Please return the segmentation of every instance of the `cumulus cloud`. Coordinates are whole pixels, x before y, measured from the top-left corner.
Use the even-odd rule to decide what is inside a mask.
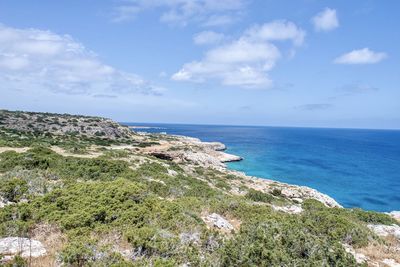
[[[252,27],[244,32],[242,36],[237,39],[215,47],[207,51],[202,60],[190,62],[183,65],[181,69],[172,76],[172,80],[179,81],[204,82],[209,79],[220,81],[222,85],[243,87],[248,88],[262,88],[271,87],[272,81],[269,77],[268,73],[276,64],[281,57],[281,50],[272,42],[281,41],[290,41],[295,45],[300,45],[304,41],[305,32],[293,23],[286,21],[275,21],[270,23]]]
[[[312,19],[313,24],[316,31],[329,31],[334,29],[338,27],[339,26],[339,22],[337,17],[337,13],[335,9],[327,8],[326,8],[315,16]]]
[[[105,95],[109,92],[124,94],[131,93],[159,94],[163,90],[146,81],[137,75],[121,71],[101,62],[95,54],[67,35],[60,35],[47,31],[35,29],[19,29],[0,25],[0,87],[9,89],[16,88],[29,90],[42,89],[48,89],[54,92],[60,92],[70,94],[90,94]]]
[[[194,35],[193,40],[195,44],[200,45],[207,45],[220,43],[225,37],[225,35],[223,34],[212,31],[204,31]]]
[[[160,21],[171,24],[186,25],[191,22],[197,22],[206,26],[218,26],[232,23],[246,6],[248,0],[220,0],[218,1],[212,0],[141,0],[125,0],[121,5],[115,8],[114,13],[113,20],[117,22],[125,21],[133,19],[140,13],[146,10],[153,9],[158,9],[162,10]]]
[[[245,32],[245,37],[251,40],[257,41],[283,41],[290,40],[296,45],[301,45],[303,42],[306,34],[305,31],[296,26],[293,22],[287,21],[279,20],[275,21],[261,25],[257,25],[252,27]]]
[[[340,56],[334,60],[334,63],[339,64],[372,64],[377,63],[387,58],[387,54],[383,52],[375,52],[371,50],[368,48],[362,48],[364,49],[354,50],[348,53],[344,54]]]

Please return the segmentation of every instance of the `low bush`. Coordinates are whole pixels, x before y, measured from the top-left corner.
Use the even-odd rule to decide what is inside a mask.
[[[251,189],[250,188],[245,196],[246,198],[256,202],[260,202],[271,203],[273,200],[274,199],[273,196],[267,193],[262,192],[257,190]]]
[[[12,202],[16,202],[20,200],[28,191],[28,189],[27,182],[21,179],[17,178],[13,178],[11,179],[1,179],[0,182],[0,193],[1,197],[2,197],[8,201]]]

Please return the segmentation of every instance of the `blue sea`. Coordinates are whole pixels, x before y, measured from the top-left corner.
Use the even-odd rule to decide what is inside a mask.
[[[340,129],[239,126],[191,125],[171,124],[154,124],[133,123],[129,125],[141,125],[158,128],[142,129],[137,131],[154,132],[163,132],[200,138],[204,141],[219,141],[227,145],[227,152],[243,157],[244,161],[228,163],[229,168],[244,172],[249,175],[271,179],[292,184],[309,186],[329,195],[334,198],[345,207],[359,207],[367,210],[384,211],[400,210],[400,131],[392,130]]]

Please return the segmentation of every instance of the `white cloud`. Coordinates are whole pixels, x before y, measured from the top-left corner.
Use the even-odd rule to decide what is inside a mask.
[[[226,25],[233,24],[240,16],[240,12],[234,12],[234,15],[230,14],[231,15],[212,15],[206,18],[204,22],[202,22],[202,26],[207,27],[225,26]]]
[[[194,43],[198,45],[207,45],[220,43],[223,39],[224,41],[225,36],[224,34],[213,32],[215,31],[204,31],[195,35],[193,38]]]
[[[0,25],[0,89],[10,89],[15,88],[29,90],[49,89],[55,92],[61,92],[71,94],[104,94],[108,92],[119,93],[150,93],[159,94],[161,89],[154,86],[137,75],[121,71],[101,62],[93,52],[85,48],[82,44],[77,42],[67,35],[58,35],[49,31],[34,29],[18,29]]]
[[[222,85],[243,87],[246,88],[264,88],[271,87],[273,82],[269,77],[268,73],[276,64],[281,57],[280,49],[271,42],[278,41],[291,41],[295,45],[299,45],[304,41],[305,32],[296,26],[294,23],[285,21],[274,21],[274,22],[252,27],[245,31],[243,35],[237,39],[215,47],[207,51],[202,60],[190,62],[183,65],[183,67],[170,78],[176,81],[188,81],[200,83],[210,79],[219,81]]]
[[[197,22],[206,26],[218,26],[232,23],[246,6],[247,0],[220,0],[218,1],[212,0],[133,0],[125,0],[122,5],[115,8],[113,20],[117,22],[125,21],[133,19],[140,13],[146,10],[153,9],[158,9],[162,10],[160,21],[171,24],[176,24],[184,26],[190,22]]]
[[[341,64],[372,64],[377,63],[387,58],[387,54],[383,52],[375,52],[371,50],[368,48],[362,48],[364,49],[354,50],[348,53],[344,54],[340,56],[334,60],[334,63]]]
[[[275,21],[261,25],[257,25],[253,27],[246,31],[246,37],[252,39],[257,40],[272,41],[287,40],[291,40],[296,45],[300,45],[303,43],[306,33],[301,29],[291,22],[289,21],[279,20]]]
[[[337,16],[336,9],[326,8],[315,16],[312,19],[313,24],[316,31],[329,31],[334,29],[338,27],[339,26],[339,22]]]

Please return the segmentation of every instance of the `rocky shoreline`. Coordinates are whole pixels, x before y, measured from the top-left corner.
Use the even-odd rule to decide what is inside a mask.
[[[225,163],[230,162],[243,160],[243,158],[238,156],[226,153],[226,147],[223,143],[217,142],[204,142],[197,138],[177,135],[168,135],[162,134],[162,138],[173,137],[169,141],[160,141],[160,145],[143,148],[143,152],[162,159],[167,159],[178,163],[185,162],[190,163],[208,168],[212,168],[230,175],[240,176],[246,183],[246,185],[256,190],[266,192],[272,192],[272,190],[279,190],[283,196],[296,202],[301,203],[306,199],[314,199],[319,201],[329,207],[342,207],[338,202],[329,196],[309,187],[293,185],[272,180],[257,177],[249,176],[242,172],[228,169]],[[143,133],[143,136],[152,136],[155,134],[149,134]],[[187,149],[176,149],[184,147]]]
[[[180,146],[195,147],[194,151],[182,150],[184,151],[170,151],[163,145],[160,150],[157,146],[148,148],[146,151],[150,154],[159,153],[158,156],[165,155],[172,160],[179,162],[183,161],[187,161],[207,167],[211,167],[223,172],[239,176],[246,180],[250,181],[251,187],[258,190],[269,192],[271,187],[280,189],[283,196],[301,203],[305,199],[315,199],[329,207],[343,207],[333,198],[315,189],[309,187],[289,184],[269,179],[251,176],[239,171],[229,169],[224,163],[245,160],[242,157],[224,152],[227,148],[226,145],[220,142],[204,142],[197,138],[179,135],[175,135],[161,134],[161,136],[168,137],[172,137],[174,141],[167,141],[172,146]],[[400,211],[392,211],[386,213],[390,215],[390,216],[400,221]],[[145,136],[150,136],[155,135],[152,133],[141,133]]]

